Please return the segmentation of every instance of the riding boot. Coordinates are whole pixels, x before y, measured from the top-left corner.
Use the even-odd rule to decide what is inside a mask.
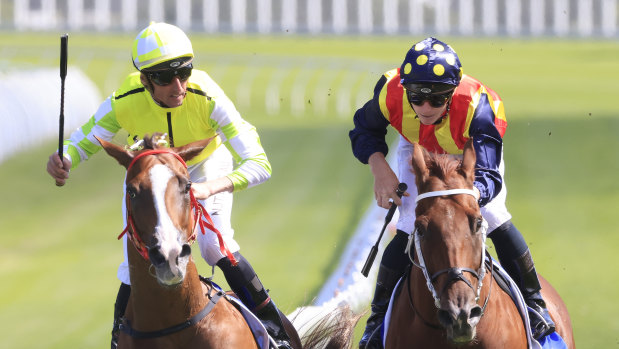
[[[380,329],[386,313],[392,293],[399,279],[405,274],[406,268],[409,264],[409,259],[405,251],[409,236],[410,235],[401,230],[397,230],[394,237],[384,250],[378,273],[375,291],[371,305],[371,314],[367,321],[365,330],[359,344],[359,349],[378,349],[383,348],[382,337]]]
[[[555,325],[549,314],[546,304],[541,295],[541,288],[531,255],[528,249],[524,254],[517,258],[509,261],[504,265],[504,269],[507,271],[518,286],[528,307],[532,309],[529,313],[532,334],[534,338],[539,339],[555,331]]]
[[[115,349],[117,348],[120,332],[120,328],[121,320],[125,313],[129,298],[131,290],[131,286],[123,283],[121,283],[117,296],[116,301],[114,307],[114,318],[111,343],[111,349]]]
[[[267,293],[255,272],[249,263],[238,251],[233,254],[238,262],[238,266],[233,266],[227,258],[220,259],[217,264],[221,269],[230,287],[243,303],[248,308],[259,318],[265,327],[268,333],[275,341],[279,349],[292,349],[290,338],[286,332],[278,309]]]
[[[507,223],[498,228],[490,234],[496,249],[497,255],[502,266],[518,286],[522,294],[526,304],[530,308],[529,313],[532,334],[534,338],[539,339],[555,331],[555,324],[551,318],[545,302],[542,297],[541,292],[541,287],[530,251],[521,234],[509,220]],[[505,245],[506,241],[515,242],[514,247]],[[504,229],[503,233],[495,234],[499,229]],[[516,250],[521,252],[517,255],[513,254]]]

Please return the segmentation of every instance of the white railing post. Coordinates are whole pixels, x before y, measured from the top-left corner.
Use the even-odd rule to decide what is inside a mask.
[[[340,34],[344,33],[348,31],[348,8],[345,0],[333,0],[332,4],[333,8],[332,19],[333,30],[335,34]]]
[[[449,4],[449,0],[435,0],[434,5],[435,3],[435,24],[437,33],[443,35],[449,33],[450,29],[450,21]]]
[[[96,0],[92,16],[94,20],[95,29],[98,31],[102,31],[109,30],[111,23],[111,11],[110,0]]]
[[[282,10],[281,19],[282,31],[292,33],[296,32],[297,28],[297,0],[286,0],[282,2]]]
[[[482,29],[484,35],[495,35],[498,30],[498,13],[497,0],[482,0]]]
[[[309,32],[313,34],[319,34],[322,30],[322,1],[318,1],[314,0],[315,1],[307,1],[306,9],[307,19],[307,27]]]
[[[592,0],[579,0],[577,3],[577,16],[578,14],[577,26],[578,36],[590,36],[593,32],[593,4]]]
[[[506,30],[507,34],[513,37],[521,35],[522,31],[522,4],[521,0],[505,0],[506,16]]]
[[[121,3],[121,15],[122,29],[125,31],[131,31],[137,29],[137,0],[123,0]]]
[[[408,3],[409,7],[408,12],[408,24],[409,30],[411,34],[419,34],[423,32],[424,26],[424,13],[423,8],[424,0],[409,0]]]
[[[617,30],[617,0],[603,0],[601,5],[602,9],[601,28],[602,36],[610,37],[616,34]]]
[[[83,0],[68,0],[67,5],[67,20],[69,29],[73,31],[81,29],[83,27],[84,19],[84,4]]]
[[[473,0],[459,0],[458,9],[459,7],[458,20],[458,28],[459,34],[464,35],[470,35],[474,33],[474,7]]]
[[[258,32],[264,34],[270,33],[272,30],[272,0],[257,0],[257,24]]]
[[[164,20],[164,7],[163,0],[150,0],[149,3],[149,19],[147,20],[151,21],[160,22]]]
[[[219,25],[219,0],[203,0],[203,11],[202,15],[203,27],[207,33],[213,33],[218,31]]]
[[[241,33],[246,31],[247,25],[247,18],[246,14],[247,10],[247,5],[246,0],[231,0],[230,15],[232,28],[232,32],[237,33]]]
[[[383,29],[385,33],[390,34],[396,34],[399,28],[398,17],[398,0],[383,0]]]
[[[191,29],[191,0],[176,0],[176,25],[184,30]]]
[[[538,0],[534,1],[529,1],[529,7],[530,15],[529,13],[530,23],[530,32],[533,36],[542,35],[545,31],[545,0]]]
[[[363,34],[368,34],[372,33],[373,29],[372,0],[358,0],[358,24],[359,32]]]
[[[566,36],[569,32],[569,17],[570,13],[569,4],[568,0],[554,0],[553,7],[553,30],[555,35],[560,36]]]

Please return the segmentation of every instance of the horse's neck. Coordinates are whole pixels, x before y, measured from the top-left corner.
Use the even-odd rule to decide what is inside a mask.
[[[172,321],[180,322],[196,313],[203,308],[207,301],[195,264],[191,259],[187,265],[187,270],[184,281],[176,286],[163,286],[158,283],[156,277],[152,275],[149,270],[150,264],[136,253],[132,256],[129,252],[129,261],[131,273],[131,301],[135,316],[134,323],[144,320],[151,322],[153,318],[163,317]]]

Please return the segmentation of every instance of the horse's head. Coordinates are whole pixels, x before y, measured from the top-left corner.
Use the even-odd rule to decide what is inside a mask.
[[[483,259],[485,248],[485,225],[473,192],[473,185],[476,157],[471,139],[465,146],[462,161],[453,156],[431,154],[415,144],[412,160],[419,195],[417,199],[415,231],[414,236],[416,256],[415,261],[424,275],[429,290],[432,294],[437,308],[439,322],[446,330],[448,338],[455,343],[463,344],[472,341],[475,337],[475,330],[484,310],[479,304],[480,293],[485,270],[483,264]]]
[[[105,141],[99,140],[106,152],[127,169],[126,182],[127,233],[137,249],[145,259],[149,259],[156,272],[157,280],[164,285],[174,285],[183,281],[191,254],[190,244],[193,238],[194,224],[192,217],[191,183],[185,162],[199,154],[211,139],[194,142],[182,147],[166,148],[158,143],[162,140],[162,134],[155,134],[151,137],[145,137],[140,150],[126,149]]]

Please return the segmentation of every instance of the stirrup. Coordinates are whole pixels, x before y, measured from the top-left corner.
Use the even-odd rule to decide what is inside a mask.
[[[550,319],[545,318],[544,314],[539,313],[545,311],[545,308],[534,308],[529,306],[529,316],[531,328],[532,336],[536,339],[540,339],[550,334],[555,331],[555,326],[554,322]],[[546,309],[546,316],[548,314]]]
[[[555,324],[552,319],[547,309],[544,300],[532,298],[525,300],[526,305],[527,304],[531,327],[531,331],[534,338],[537,339],[543,338],[545,336],[550,334],[555,331]]]

